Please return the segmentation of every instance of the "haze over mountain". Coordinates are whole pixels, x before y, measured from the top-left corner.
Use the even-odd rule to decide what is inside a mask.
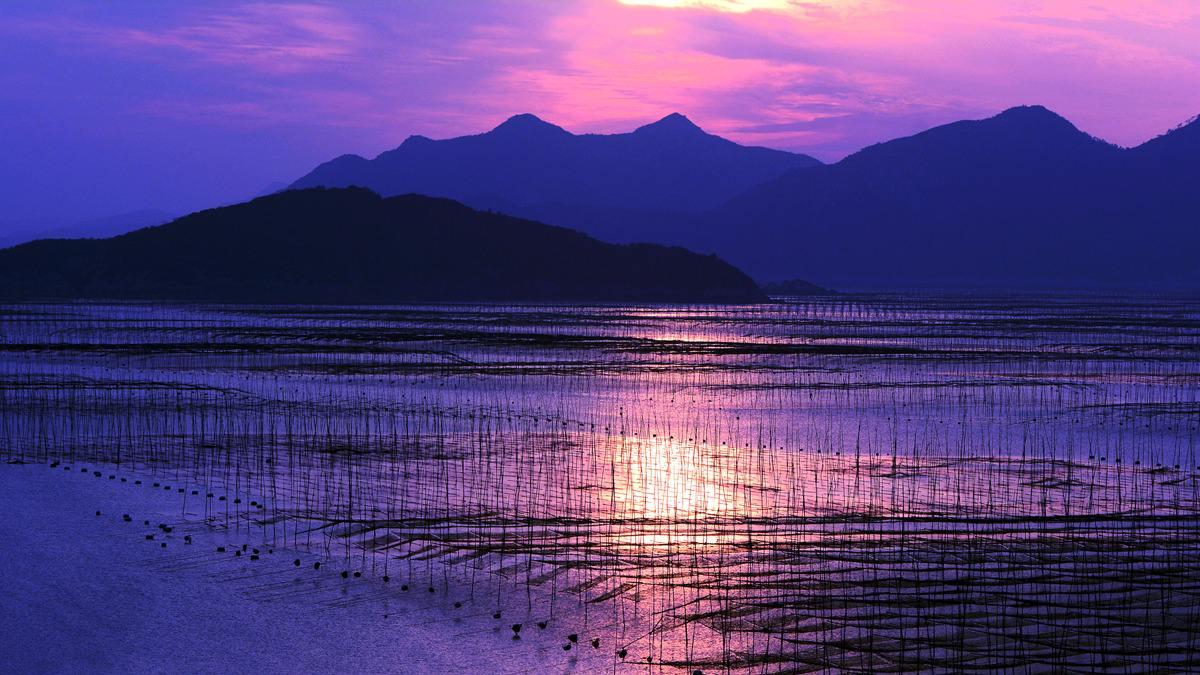
[[[263,197],[245,203],[198,212],[163,225],[103,240],[41,240],[0,251],[0,296],[22,298],[101,298],[247,302],[392,303],[410,301],[598,301],[753,302],[764,298],[750,278],[717,258],[657,245],[618,245],[599,242],[579,232],[502,215],[476,211],[451,200],[414,195],[385,198],[363,188],[294,190]]]
[[[51,238],[99,238],[110,237],[144,227],[161,224],[173,219],[176,215],[160,210],[146,209],[102,217],[89,219],[76,222],[33,222],[6,224],[0,235],[0,249],[36,239]]]
[[[292,184],[292,188],[362,185],[385,195],[415,193],[452,198],[480,209],[491,209],[584,230],[607,241],[671,240],[676,224],[689,222],[684,214],[696,214],[717,206],[745,190],[793,169],[820,165],[813,157],[757,147],[743,146],[705,132],[677,112],[627,134],[574,134],[529,114],[515,115],[489,132],[439,141],[412,135],[398,147],[369,160],[356,155],[345,155],[323,164]]]
[[[784,278],[798,273],[817,284],[840,286],[910,287],[923,285],[1021,287],[1139,287],[1197,286],[1200,243],[1200,163],[1200,124],[1195,121],[1133,149],[1123,149],[1083,133],[1062,117],[1040,106],[1012,108],[990,119],[952,123],[909,137],[871,146],[835,164],[789,173],[750,190],[709,213],[679,243],[700,250],[714,250],[760,279]]]

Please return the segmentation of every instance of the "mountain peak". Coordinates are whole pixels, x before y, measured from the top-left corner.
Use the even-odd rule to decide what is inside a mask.
[[[1027,104],[1021,105],[1013,106],[1001,112],[996,116],[1019,116],[1023,115],[1031,118],[1036,117],[1044,117],[1061,118],[1058,114],[1039,104]]]
[[[657,121],[637,128],[633,133],[653,133],[679,135],[686,134],[706,134],[703,130],[692,122],[689,118],[677,112],[673,112]]]
[[[669,115],[637,131],[608,134],[589,133],[573,134],[530,114],[518,114],[491,129],[440,141],[413,135],[400,146],[373,159],[320,167],[293,183],[294,187],[365,185],[387,195],[414,193],[458,198],[469,204],[591,230],[603,238],[633,241],[642,228],[666,228],[683,218],[673,214],[694,213],[713,207],[755,185],[793,169],[817,165],[817,161],[804,155],[742,146],[702,131],[681,114]],[[637,213],[634,223],[625,213]]]
[[[538,133],[569,134],[569,132],[530,113],[515,114],[493,129],[491,133],[514,133],[529,134]]]
[[[1024,105],[1010,108],[994,116],[991,120],[1029,126],[1066,128],[1078,130],[1073,124],[1060,115],[1041,105]]]

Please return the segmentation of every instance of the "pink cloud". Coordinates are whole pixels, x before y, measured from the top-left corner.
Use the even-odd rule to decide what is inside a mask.
[[[705,128],[742,142],[815,150],[830,159],[879,140],[964,116],[979,116],[1022,103],[1045,103],[1096,135],[1124,144],[1137,144],[1200,111],[1200,7],[1180,1],[1096,3],[1092,0],[971,0],[583,0],[548,3],[531,0],[509,0],[493,3],[340,4],[317,2],[278,4],[166,5],[151,19],[134,16],[28,22],[22,28],[124,59],[146,60],[212,84],[204,94],[153,97],[130,107],[137,112],[203,122],[221,114],[246,123],[360,128],[364,146],[382,151],[410,133],[443,136],[477,132],[516,112],[532,112],[576,131],[620,131],[675,110],[686,113]],[[188,103],[213,114],[187,115]]]

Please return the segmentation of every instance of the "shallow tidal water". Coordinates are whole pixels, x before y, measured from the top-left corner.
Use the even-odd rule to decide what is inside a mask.
[[[1200,670],[1200,524],[1196,496],[1200,459],[1200,299],[1076,296],[831,296],[756,306],[558,306],[270,307],[79,303],[0,306],[0,453],[32,463],[118,466],[179,490],[180,511],[216,530],[247,533],[274,547],[305,551],[376,579],[447,591],[504,626],[550,622],[574,630],[563,651],[585,650],[606,667],[671,672],[1105,671]]]

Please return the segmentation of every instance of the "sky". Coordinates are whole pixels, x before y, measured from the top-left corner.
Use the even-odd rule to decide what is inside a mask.
[[[0,230],[100,217],[143,208],[181,212],[243,200],[307,173],[316,164],[346,152],[374,156],[414,133],[439,138],[486,131],[515,113],[529,112],[578,133],[626,131],[677,111],[707,130],[742,143],[806,152],[829,162],[867,145],[959,119],[985,117],[1017,104],[1044,104],[1091,134],[1122,145],[1136,145],[1200,114],[1200,3],[1189,0],[501,0],[439,0],[403,2],[101,2],[5,0],[0,6]]]

